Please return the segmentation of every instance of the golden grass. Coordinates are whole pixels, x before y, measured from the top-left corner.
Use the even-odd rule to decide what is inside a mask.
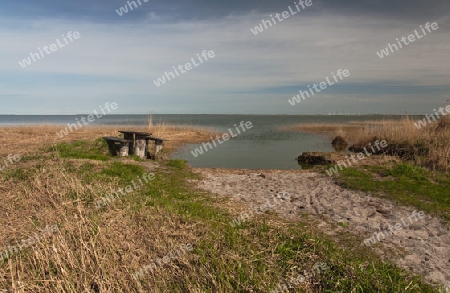
[[[164,139],[164,148],[170,152],[174,149],[185,143],[197,143],[209,140],[216,133],[209,129],[202,129],[187,125],[181,126],[163,124],[152,125],[140,127],[120,126],[88,126],[75,131],[64,137],[59,138],[56,133],[67,126],[65,125],[42,125],[28,126],[6,127],[0,127],[0,145],[5,147],[0,147],[0,162],[3,162],[2,158],[10,154],[32,155],[36,153],[40,148],[57,143],[79,140],[93,140],[105,136],[119,136],[119,130],[131,130],[147,132],[151,132],[153,136]]]
[[[78,140],[95,139],[104,136],[114,136],[118,134],[118,127],[94,126],[85,127],[62,138],[59,138],[56,133],[66,126],[64,125],[36,125],[33,126],[0,127],[0,145],[8,147],[0,147],[0,157],[10,154],[34,154],[42,147],[51,145],[57,143]]]
[[[8,154],[20,154],[24,156],[39,155],[36,159],[20,161],[10,166],[0,174],[0,189],[2,200],[0,207],[0,224],[2,235],[0,239],[0,252],[5,251],[8,246],[17,246],[16,242],[29,238],[47,225],[58,224],[59,232],[12,256],[0,266],[0,292],[123,292],[122,288],[129,288],[130,292],[144,292],[133,278],[131,274],[143,264],[149,263],[167,254],[170,249],[177,250],[180,244],[195,243],[204,229],[199,225],[194,228],[181,217],[162,211],[151,214],[111,207],[104,213],[98,213],[93,206],[85,204],[91,198],[100,198],[111,192],[115,191],[122,185],[116,180],[103,181],[95,180],[86,185],[82,169],[87,168],[99,173],[108,163],[100,161],[77,159],[64,159],[50,156],[43,150],[56,143],[79,140],[94,140],[103,136],[118,136],[118,130],[131,128],[116,126],[88,126],[61,139],[55,134],[64,126],[58,125],[6,127],[0,128],[1,160]],[[165,139],[166,148],[170,149],[184,143],[196,142],[209,139],[211,132],[184,126],[161,125],[147,127],[132,127],[138,131],[151,131],[155,136]],[[177,269],[167,269],[173,262],[144,277],[157,279],[159,287],[165,287],[164,282],[187,276],[182,270],[194,270],[186,259],[192,256],[188,253],[176,259]],[[54,270],[45,270],[41,268],[54,268]],[[128,196],[136,196],[134,191]],[[72,172],[67,170],[81,170]]]
[[[0,240],[0,252],[17,241],[29,238],[40,228],[54,224],[58,225],[59,232],[11,257],[4,263],[0,262],[0,292],[205,292],[210,289],[216,292],[231,292],[230,287],[238,288],[242,292],[263,292],[263,288],[272,288],[285,277],[280,274],[279,253],[274,253],[283,238],[282,247],[293,239],[292,249],[297,249],[297,243],[311,248],[294,253],[303,261],[289,260],[290,264],[300,264],[299,270],[306,261],[313,263],[327,251],[319,241],[311,238],[299,238],[286,223],[273,216],[269,217],[270,230],[261,234],[268,229],[266,223],[241,232],[251,234],[245,238],[230,237],[233,233],[224,234],[217,214],[209,216],[207,206],[204,212],[211,220],[196,220],[177,210],[186,207],[185,203],[171,206],[172,200],[193,192],[183,187],[175,188],[184,177],[166,165],[155,170],[156,178],[144,192],[134,191],[103,210],[97,210],[89,203],[123,186],[123,172],[118,176],[109,176],[104,180],[92,177],[113,166],[115,161],[98,161],[94,160],[62,158],[54,151],[47,151],[40,149],[62,141],[87,140],[93,141],[102,136],[117,136],[118,127],[89,127],[60,139],[55,135],[60,126],[0,127],[1,153],[37,154],[36,158],[18,162],[0,174],[0,190],[2,197],[0,208],[0,225],[2,229]],[[166,139],[172,146],[208,138],[211,133],[187,127],[159,125],[134,130],[151,131],[156,136]],[[145,275],[142,283],[136,282],[132,276],[135,271],[178,248],[180,244],[190,243],[196,246],[203,241],[205,253],[187,253],[170,262],[165,266]],[[253,280],[261,277],[256,289],[251,287],[251,280],[245,286],[239,282],[248,276]],[[227,201],[214,198],[213,204],[222,208],[232,205]],[[196,193],[189,202],[201,206],[202,197]],[[237,250],[226,248],[237,240]],[[351,276],[353,270],[349,264],[343,261]],[[315,229],[316,224],[299,230]],[[190,210],[199,213],[203,208]],[[335,271],[340,274],[344,271],[339,269]]]
[[[418,122],[407,117],[401,120],[385,120],[375,121],[353,122],[346,124],[330,124],[324,123],[306,124],[302,124],[284,128],[284,130],[293,131],[316,132],[330,132],[333,136],[340,135],[350,143],[362,146],[366,146],[376,140],[386,140],[391,148],[404,149],[412,152],[412,158],[416,164],[435,170],[446,171],[450,171],[450,118],[442,119],[437,122],[428,123],[426,127],[419,129],[413,124]]]
[[[62,164],[77,165],[81,164],[80,160],[63,161],[58,159],[40,163],[39,171],[31,175],[27,181],[20,184],[14,179],[0,179],[2,188],[2,204],[0,208],[0,224],[2,228],[2,237],[0,237],[0,249],[4,250],[9,245],[15,245],[15,241],[28,238],[36,232],[38,227],[55,224],[59,226],[60,233],[24,250],[20,255],[13,255],[0,269],[0,288],[17,288],[17,292],[25,292],[18,289],[21,284],[25,284],[26,292],[120,292],[122,288],[130,288],[130,291],[138,292],[137,284],[131,276],[132,269],[140,266],[142,255],[149,262],[168,253],[167,247],[178,248],[181,243],[195,243],[196,235],[181,218],[156,213],[150,218],[148,214],[144,217],[138,212],[133,215],[127,214],[124,210],[112,208],[105,213],[94,214],[96,210],[78,198],[86,194],[94,195],[100,197],[119,187],[118,182],[101,183],[95,181],[89,184],[83,184],[83,174],[68,174]],[[161,268],[155,272],[155,277],[164,280],[174,279],[171,270]],[[189,267],[186,256],[176,261],[185,267]],[[55,271],[45,271],[40,268],[55,268]],[[88,162],[95,165],[95,161]]]
[[[106,180],[89,180],[86,184],[86,174],[97,174],[114,162],[82,159],[63,159],[51,152],[45,151],[50,145],[63,141],[95,139],[108,135],[117,135],[118,127],[90,127],[61,139],[55,135],[59,126],[0,127],[0,136],[5,147],[1,153],[37,154],[37,159],[19,161],[0,174],[0,190],[2,197],[0,208],[0,225],[2,229],[0,240],[0,252],[35,234],[41,227],[57,224],[59,232],[9,257],[4,264],[0,260],[0,292],[174,292],[163,288],[178,288],[180,292],[204,292],[200,286],[213,286],[220,289],[224,284],[217,283],[218,277],[210,275],[217,269],[209,260],[189,252],[145,275],[142,283],[136,282],[131,274],[178,248],[182,244],[190,243],[197,246],[206,236],[217,251],[223,251],[220,256],[227,260],[223,264],[233,263],[239,256],[223,247],[223,241],[216,243],[221,236],[203,221],[194,221],[163,206],[150,204],[154,195],[145,194],[135,191],[102,210],[98,210],[88,201],[100,198],[122,186],[117,177],[111,177]],[[184,126],[157,125],[150,128],[132,128],[136,130],[151,131],[156,136],[166,139],[173,147],[183,142],[199,141],[212,133]],[[268,247],[263,247],[257,238],[252,237],[253,243],[245,243],[255,250],[254,255],[260,255],[263,250],[273,250]],[[160,179],[153,191],[160,197],[167,196],[167,188]],[[272,259],[265,259],[266,263],[275,266],[277,256],[273,255]],[[157,177],[169,171],[164,167],[155,171]],[[136,208],[137,202],[141,202],[145,208]],[[270,285],[274,279],[266,278],[265,282]],[[220,208],[231,204],[224,202]],[[254,261],[242,259],[243,263]],[[276,247],[276,243],[272,243],[271,247]],[[230,279],[239,277],[231,275]]]

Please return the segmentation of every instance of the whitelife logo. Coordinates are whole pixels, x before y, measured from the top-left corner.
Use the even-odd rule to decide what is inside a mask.
[[[294,2],[297,11],[294,11],[291,7],[291,6],[288,7],[289,11],[285,11],[280,14],[281,13],[276,13],[275,16],[278,20],[280,22],[300,12],[313,4],[311,0],[305,0],[307,1],[300,0],[297,5],[297,2]],[[277,24],[277,23],[273,16],[271,14],[270,16],[272,21],[268,20],[262,20],[260,25],[259,26],[255,26],[254,29],[250,29],[253,34],[256,35],[263,32],[264,30]],[[298,6],[301,5],[302,9]],[[279,17],[281,16],[282,18]]]
[[[9,154],[7,158],[8,160],[8,161],[5,159],[3,160],[4,164],[3,167],[1,164],[0,167],[0,171],[2,171],[11,165],[15,163],[17,163],[21,160],[21,156],[17,154],[13,156],[14,155]],[[9,160],[10,163],[8,163]]]
[[[367,148],[365,146],[363,149],[365,153],[361,152],[358,153],[356,159],[353,153],[350,157],[349,159],[348,156],[344,156],[347,160],[338,161],[336,165],[334,167],[330,167],[326,172],[330,178],[333,174],[337,174],[339,172],[338,168],[340,168],[340,170],[343,170],[343,165],[346,169],[347,168],[353,165],[350,160],[351,159],[352,160],[354,164],[356,164],[360,161],[364,160],[365,158],[377,153],[377,151],[381,151],[381,148],[385,149],[388,145],[388,144],[386,140],[381,140],[383,141],[376,140],[373,147],[371,142],[368,147],[370,147],[372,151],[373,152],[368,152]],[[377,150],[374,149],[374,146],[375,146]]]
[[[243,213],[242,213],[236,218],[229,222],[229,223],[233,228],[242,224],[251,219],[256,215],[254,214],[258,215],[272,209],[278,205],[282,204],[286,202],[289,203],[291,198],[290,194],[286,192],[278,192],[277,197],[273,198],[273,205],[270,204],[270,200],[268,198],[266,202],[266,203],[259,206],[253,206],[251,210],[247,212]]]
[[[125,196],[124,190],[127,194],[128,194],[134,191],[135,190],[140,190],[142,186],[144,186],[143,182],[140,178],[140,176],[138,176],[138,180],[140,184],[138,186],[134,180],[131,181],[132,185],[128,185],[124,188],[118,188],[116,192],[111,193],[101,198],[94,203],[95,207],[98,209],[105,206],[109,203],[111,203],[121,196]],[[155,179],[156,178],[154,173],[143,173],[142,178],[145,182],[147,184],[151,181]]]
[[[201,64],[205,61],[205,62],[209,60],[208,57],[212,59],[213,58],[215,57],[215,52],[211,50],[208,52],[204,50],[201,55],[197,54],[198,59],[200,63],[200,64],[196,63],[194,57],[191,58],[192,64],[188,62],[184,66],[183,68],[183,65],[178,65],[178,69],[183,73],[189,71],[193,68],[192,66],[193,64],[195,68]],[[167,76],[167,81],[169,81],[180,75],[174,65],[173,67],[175,74],[173,72],[169,71],[170,72],[165,71],[164,75],[156,80],[153,81],[157,87],[161,86],[161,85],[166,83],[166,78]]]
[[[116,11],[119,16],[121,16],[129,12],[128,8],[129,7],[131,12],[133,10],[132,3],[134,6],[134,8],[138,8],[138,6],[135,1],[127,1],[127,3],[128,4],[121,7],[117,10]],[[139,3],[139,7],[142,6],[141,0],[138,0],[136,1]],[[149,2],[149,0],[142,0],[145,3]]]
[[[80,38],[81,37],[80,32],[76,31],[72,33],[72,31],[69,31],[66,36],[62,35],[65,44],[62,44],[59,39],[56,39],[57,46],[56,44],[52,44],[48,47],[44,45],[42,50],[40,47],[38,47],[39,53],[35,53],[31,52],[29,57],[18,62],[21,67],[24,68],[29,65],[31,65],[31,61],[32,59],[34,63],[35,62],[40,59],[46,57],[42,51],[43,49],[47,55],[49,55],[53,52],[57,51],[60,48],[64,47],[69,44],[69,43],[65,37],[69,38],[69,39],[71,43],[75,40]]]
[[[424,117],[423,120],[418,120],[416,124],[415,122],[414,124],[417,129],[422,129],[420,128],[424,127],[428,125],[426,124],[433,122],[431,120],[432,118],[435,123],[436,121],[442,117],[448,115],[446,114],[450,114],[450,105],[448,105],[444,108],[439,106],[439,110],[433,109],[436,116],[436,117],[432,114],[429,115],[425,115],[425,119]],[[438,110],[441,115],[441,117],[438,113]],[[428,121],[428,123],[427,123],[427,119]],[[443,111],[445,110],[446,112]]]
[[[401,218],[402,224],[400,223],[396,223],[393,227],[392,225],[388,225],[388,229],[386,229],[380,232],[374,232],[374,235],[370,238],[365,239],[363,242],[366,246],[370,246],[374,244],[379,241],[384,240],[388,237],[395,234],[398,231],[408,227],[412,224],[413,224],[411,217],[413,217],[415,221],[425,218],[425,213],[422,211],[416,212],[418,211],[413,211],[411,215],[409,217],[408,215],[409,223],[410,224],[406,224],[403,218]],[[416,218],[418,217],[419,219]]]
[[[417,36],[417,40],[422,38],[427,35],[426,30],[430,33],[435,30],[439,28],[437,23],[435,22],[432,23],[428,22],[425,24],[425,30],[422,25],[420,27],[424,35],[420,35],[418,31],[414,29],[414,34],[410,34],[407,38],[403,36],[400,41],[397,37],[396,39],[398,46],[395,44],[391,44],[389,43],[387,47],[376,53],[379,57],[381,59],[390,55],[389,49],[390,49],[392,54],[397,51],[403,47],[401,42],[406,46],[415,41]],[[408,43],[406,39],[408,39],[409,43]],[[429,29],[431,28],[432,30]]]
[[[91,114],[86,117],[83,116],[79,119],[84,123],[84,127],[90,123],[95,122],[96,118],[100,118],[104,115],[109,114],[112,111],[118,109],[118,105],[114,102],[112,103],[106,102],[105,107],[109,113],[105,113],[105,111],[101,105],[100,107],[103,114],[103,115],[99,114],[98,114],[96,110],[93,111],[95,115]],[[59,138],[63,138],[63,137],[68,135],[68,134],[78,130],[78,129],[83,127],[83,126],[77,118],[74,119],[77,121],[78,126],[75,124],[68,123],[66,128],[63,129],[57,132],[56,133]]]
[[[218,135],[217,137],[211,141],[214,145],[214,147],[217,147],[216,140],[220,145],[224,142],[229,140],[231,135],[231,139],[235,137],[239,134],[241,134],[241,132],[236,124],[234,124],[237,134],[234,134],[231,129],[230,127],[228,130],[229,134],[224,132],[222,136],[223,142]],[[194,157],[198,157],[199,155],[203,154],[203,147],[206,153],[208,151],[208,147],[209,145],[209,149],[213,149],[213,147],[210,142],[201,144],[203,145],[199,147],[192,151],[191,152]],[[250,129],[253,127],[252,122],[248,121],[247,122],[241,121],[239,126],[242,130],[245,133],[246,129]]]
[[[44,239],[59,231],[57,226],[56,225],[52,225],[50,226],[46,226],[43,230],[39,230],[41,233],[42,238],[38,236],[37,233],[34,233],[35,237],[30,237],[27,239],[22,239],[20,245],[17,241],[16,244],[18,244],[14,246],[10,246],[6,247],[9,249],[0,252],[0,261],[2,261],[13,255],[18,253],[23,250],[23,249],[33,245],[37,242],[39,242]]]
[[[127,1],[128,6],[127,8],[127,5],[125,5],[116,10],[117,14],[120,16],[124,15],[124,13],[128,13],[128,8],[129,6],[130,7],[130,11],[134,10],[133,9],[133,7],[130,5],[133,4],[135,9],[136,8],[138,8],[138,6],[135,1]],[[141,0],[138,0],[137,1],[139,4],[139,8],[142,5]],[[146,3],[150,0],[142,0],[145,4]]]
[[[350,76],[350,74],[349,70],[345,69],[346,70],[339,69],[336,74],[339,76],[340,80],[338,81],[334,72],[332,72],[333,78],[335,82],[330,81],[329,77],[326,77],[326,82],[324,81],[317,84],[314,83],[311,89],[311,85],[308,85],[309,92],[300,90],[298,95],[293,97],[293,98],[288,100],[289,103],[293,106],[299,103],[303,100],[305,100],[307,96],[308,98],[315,95],[313,94],[318,93],[322,91],[320,90],[324,90],[329,86],[331,86],[338,82],[343,80],[345,78]],[[302,100],[300,97],[301,94]]]

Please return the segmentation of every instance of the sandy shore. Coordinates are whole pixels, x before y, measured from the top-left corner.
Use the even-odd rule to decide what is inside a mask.
[[[445,286],[450,286],[450,232],[448,227],[438,218],[425,214],[418,214],[414,208],[399,206],[387,200],[381,199],[362,192],[346,190],[335,184],[332,179],[321,174],[298,171],[265,170],[261,171],[244,170],[207,169],[194,168],[194,172],[202,174],[203,180],[196,182],[199,188],[227,197],[243,206],[242,212],[250,211],[254,206],[258,207],[277,198],[277,204],[272,204],[271,210],[275,212],[282,217],[292,220],[300,219],[301,215],[308,214],[319,222],[319,228],[329,235],[334,235],[344,228],[361,238],[361,245],[365,245],[363,241],[381,232],[387,231],[378,235],[378,241],[370,246],[385,259],[387,249],[395,251],[398,257],[393,260],[399,266],[409,271],[423,276],[428,281],[441,283]],[[291,194],[289,199],[280,199],[279,192]],[[338,228],[330,223],[339,224]]]

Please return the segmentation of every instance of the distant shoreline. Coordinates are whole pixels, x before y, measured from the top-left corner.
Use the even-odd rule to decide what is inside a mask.
[[[193,113],[187,114],[162,113],[158,114],[151,114],[155,116],[162,115],[212,115],[217,116],[215,115],[240,116],[244,116],[242,115],[249,116],[405,116],[405,114],[235,114],[237,113],[232,114],[228,114],[224,113],[216,114],[215,113],[209,114],[202,113],[198,114]],[[87,113],[81,113],[77,114],[0,114],[0,116],[73,116],[90,115]],[[149,116],[149,114],[108,114],[111,116]],[[424,116],[428,114],[407,114],[410,116]]]

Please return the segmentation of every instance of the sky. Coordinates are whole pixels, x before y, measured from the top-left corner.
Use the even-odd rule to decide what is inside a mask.
[[[335,112],[370,114],[422,114],[433,113],[433,109],[450,104],[450,0],[311,0],[311,5],[301,9],[292,16],[289,7],[296,11],[294,1],[276,0],[231,0],[227,1],[193,0],[135,0],[136,7],[122,0],[39,0],[0,1],[0,38],[3,44],[0,48],[0,114],[64,114],[91,113],[110,101],[119,104],[114,114],[325,114]],[[349,71],[351,75],[294,105],[287,101],[312,86],[333,77],[339,69]],[[390,44],[397,44],[396,39],[414,34],[415,29],[422,37],[380,59],[378,53]],[[181,64],[192,63],[192,57],[199,65],[158,86],[153,82]],[[288,11],[288,17],[280,21],[255,35],[252,31],[264,20],[269,21],[274,14]],[[214,51],[214,57],[200,64],[197,55],[205,51]],[[435,21],[439,28],[424,35],[420,27]],[[23,67],[23,60],[29,58],[31,53],[39,54],[39,47],[43,53],[40,58]],[[55,45],[49,55],[42,49],[58,42],[64,46]],[[70,40],[66,35],[78,32],[80,38]],[[121,7],[127,7],[128,12],[119,12]]]

